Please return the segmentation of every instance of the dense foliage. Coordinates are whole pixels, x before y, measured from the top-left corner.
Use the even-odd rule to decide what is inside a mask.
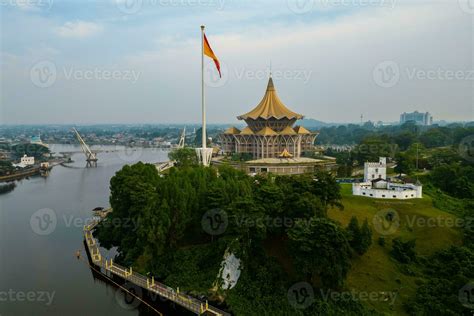
[[[348,232],[335,222],[327,218],[328,207],[341,207],[339,186],[329,174],[320,171],[314,175],[282,176],[270,175],[251,177],[226,165],[218,169],[205,168],[185,163],[178,168],[172,168],[166,176],[160,176],[153,165],[139,163],[132,166],[125,166],[111,180],[111,192],[110,203],[114,210],[100,225],[96,233],[103,246],[108,248],[117,247],[119,255],[115,260],[144,273],[149,272],[171,285],[198,295],[205,295],[212,300],[224,299],[230,310],[237,315],[248,315],[258,311],[273,314],[299,314],[287,297],[288,288],[295,283],[305,281],[311,284],[317,289],[343,289],[346,275],[351,265],[352,249],[349,244]],[[359,314],[369,313],[357,302],[334,302],[330,299],[324,298],[315,290],[314,302],[304,310],[304,314],[313,315],[324,313],[336,315],[340,312]],[[233,252],[241,261],[241,276],[233,290],[222,290],[217,275],[225,252]],[[180,161],[188,161],[184,151],[175,157]]]

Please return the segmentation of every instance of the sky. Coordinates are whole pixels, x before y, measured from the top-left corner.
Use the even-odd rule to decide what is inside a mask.
[[[396,122],[403,111],[430,111],[436,120],[474,120],[474,0],[154,0],[0,0],[0,124],[42,124],[49,123],[80,124],[112,123],[198,123],[201,119],[201,48],[200,25],[204,24],[209,42],[221,62],[222,78],[218,77],[213,61],[206,57],[204,72],[208,123],[237,123],[236,116],[247,112],[257,105],[264,94],[270,70],[280,99],[292,110],[311,118],[327,122],[359,122],[362,114],[364,120]]]

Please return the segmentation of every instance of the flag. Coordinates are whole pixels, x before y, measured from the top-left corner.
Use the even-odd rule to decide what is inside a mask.
[[[203,48],[204,55],[205,55],[211,58],[214,62],[219,73],[220,78],[221,77],[220,64],[218,59],[215,55],[212,49],[209,44],[209,43],[205,34],[202,35],[204,35]]]

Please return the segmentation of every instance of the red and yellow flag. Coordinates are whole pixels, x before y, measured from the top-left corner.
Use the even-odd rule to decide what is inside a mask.
[[[218,59],[215,55],[212,49],[209,44],[209,43],[205,34],[202,35],[204,35],[203,48],[204,55],[205,55],[211,58],[214,62],[219,73],[220,78],[221,77],[220,64]]]

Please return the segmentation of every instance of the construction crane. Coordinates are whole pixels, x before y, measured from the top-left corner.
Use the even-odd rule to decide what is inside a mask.
[[[186,128],[185,126],[180,137],[180,139],[177,147],[180,149],[184,148],[185,146],[186,129]]]
[[[73,132],[74,131],[84,153],[86,157],[86,161],[87,163],[86,167],[97,167],[97,158],[96,153],[92,152],[88,145],[85,142],[79,133],[76,129],[77,128],[73,128]]]

